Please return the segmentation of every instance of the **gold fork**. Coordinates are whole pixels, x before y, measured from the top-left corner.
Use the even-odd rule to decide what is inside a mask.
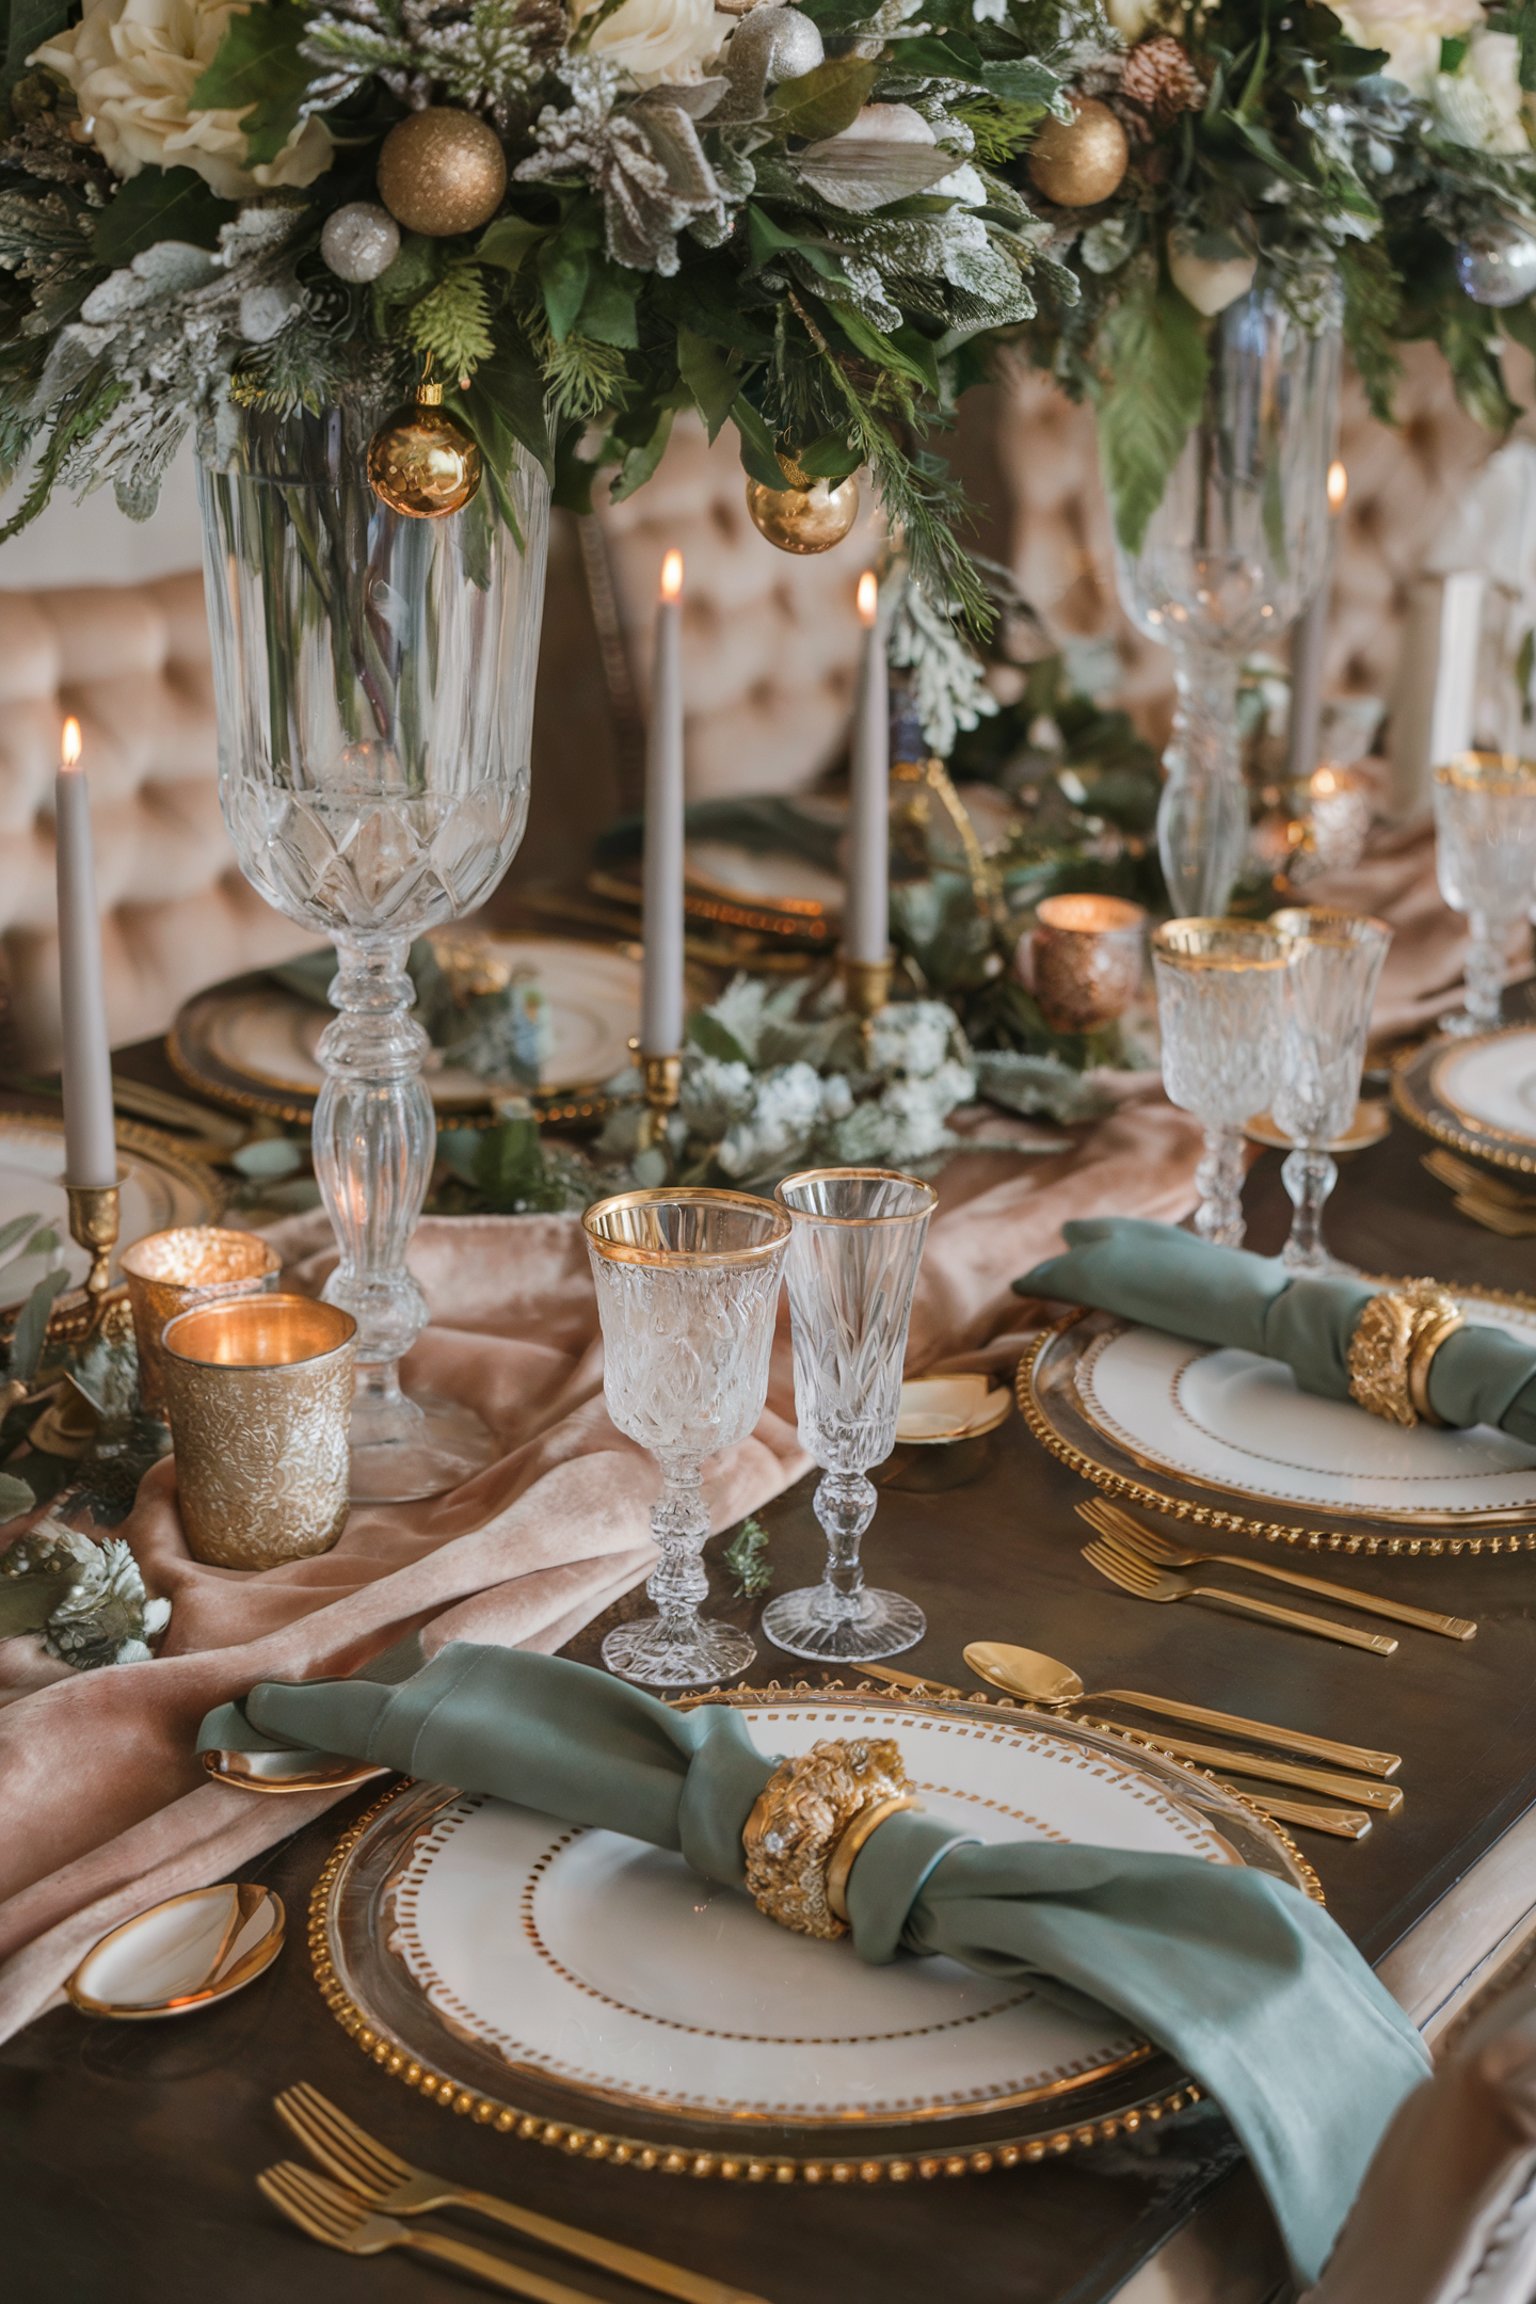
[[[306,2082],[284,2090],[273,2100],[281,2119],[320,2164],[375,2210],[398,2216],[413,2216],[440,2207],[462,2207],[497,2221],[530,2238],[686,2304],[763,2304],[749,2293],[622,2244],[421,2170],[396,2155]]]
[[[286,2161],[264,2170],[256,2179],[260,2191],[277,2209],[309,2236],[325,2245],[356,2255],[373,2255],[395,2247],[408,2248],[536,2304],[595,2304],[590,2292],[577,2289],[446,2235],[412,2229],[389,2217],[372,2212],[356,2196],[296,2163]]]
[[[1075,1507],[1080,1517],[1099,1534],[1123,1542],[1157,1566],[1177,1569],[1219,1564],[1328,1598],[1355,1609],[1458,1640],[1470,1640],[1477,1632],[1476,1622],[1378,1596],[1336,1581],[1286,1568],[1268,1560],[1183,1549],[1144,1522],[1113,1502],[1096,1497]]]
[[[1151,1563],[1114,1540],[1098,1540],[1083,1549],[1082,1557],[1109,1581],[1136,1598],[1165,1603],[1192,1599],[1212,1601],[1233,1611],[1383,1656],[1394,1654],[1399,1643],[1394,1636],[1364,1632],[1314,1615],[1195,1582],[1191,1577],[1174,1570],[1154,1568]]]

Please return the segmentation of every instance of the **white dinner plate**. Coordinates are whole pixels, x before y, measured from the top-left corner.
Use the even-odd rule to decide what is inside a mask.
[[[337,2014],[362,2009],[371,2031],[490,2104],[539,2115],[553,2106],[590,2129],[666,2136],[694,2151],[722,2137],[802,2163],[824,2151],[878,2154],[905,2131],[1080,2120],[1078,2093],[1123,2108],[1167,2087],[1172,2070],[1120,2016],[1080,2003],[1064,2006],[1027,1980],[990,1978],[937,1958],[866,1966],[846,1938],[829,1945],[776,1927],[741,1893],[703,1880],[678,1857],[611,1832],[580,1830],[488,1798],[415,1788],[347,1846],[321,1897]],[[800,1754],[826,1734],[895,1736],[924,1808],[981,1841],[1075,1841],[1231,1863],[1256,1862],[1305,1887],[1309,1876],[1283,1838],[1231,1797],[1101,1735],[986,1709],[801,1691],[741,1698],[741,1717],[764,1754]]]
[[[1465,1038],[1442,1035],[1403,1055],[1393,1071],[1393,1102],[1411,1123],[1440,1142],[1492,1164],[1527,1174],[1536,1173],[1536,1025],[1523,1024]]]
[[[0,1226],[30,1214],[57,1234],[58,1249],[7,1263],[0,1275],[0,1315],[15,1312],[50,1268],[63,1267],[73,1288],[82,1284],[89,1270],[90,1256],[70,1238],[64,1171],[63,1121],[46,1114],[13,1113],[0,1116]],[[119,1163],[123,1171],[119,1240],[111,1268],[112,1283],[118,1280],[116,1257],[123,1248],[155,1231],[212,1221],[222,1208],[222,1193],[210,1170],[180,1154],[174,1144],[153,1130],[119,1120],[116,1124]]]

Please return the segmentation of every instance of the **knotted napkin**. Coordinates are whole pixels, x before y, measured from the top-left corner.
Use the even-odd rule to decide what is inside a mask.
[[[1214,1245],[1178,1228],[1138,1218],[1069,1220],[1063,1228],[1068,1250],[1039,1264],[1014,1283],[1017,1292],[1095,1307],[1204,1345],[1238,1348],[1286,1363],[1303,1391],[1330,1398],[1349,1399],[1348,1348],[1356,1323],[1376,1289],[1370,1282],[1344,1276],[1295,1276],[1279,1260]],[[1447,1427],[1492,1426],[1536,1447],[1536,1344],[1486,1324],[1469,1322],[1446,1338],[1432,1360],[1428,1384],[1429,1404]]]
[[[1263,2182],[1300,2278],[1316,2278],[1384,2128],[1430,2067],[1416,2032],[1336,1925],[1295,1887],[1260,1872],[1187,1858],[1045,1842],[979,1846],[932,1816],[907,1811],[882,1824],[855,1859],[846,1889],[855,1951],[873,1964],[907,1953],[941,1954],[992,1976],[1032,1975],[1068,2001],[1076,1993],[1119,2012],[1168,2051],[1223,2107]],[[456,1644],[413,1672],[414,1650],[395,1649],[365,1676],[300,1685],[265,1683],[204,1719],[198,1748],[304,1748],[372,1760],[418,1778],[507,1799],[573,1825],[609,1829],[675,1852],[716,1882],[743,1887],[742,1829],[775,1764],[756,1750],[738,1713],[720,1705],[678,1711],[622,1681],[541,1653]]]

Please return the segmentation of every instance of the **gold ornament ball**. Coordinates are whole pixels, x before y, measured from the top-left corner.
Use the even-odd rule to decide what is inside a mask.
[[[1051,119],[1045,123],[1028,155],[1028,175],[1038,191],[1049,201],[1063,207],[1085,207],[1104,202],[1120,187],[1129,163],[1129,144],[1125,129],[1113,111],[1101,101],[1075,94],[1070,97],[1076,115],[1070,124]]]
[[[391,215],[407,229],[436,238],[468,233],[489,221],[501,204],[507,185],[507,161],[499,138],[486,120],[452,107],[427,107],[398,122],[383,140],[377,167],[377,192]]]
[[[481,485],[482,463],[479,448],[464,426],[428,398],[396,412],[371,438],[367,459],[368,481],[384,505],[405,517],[423,519],[442,517],[462,509],[474,496]]]
[[[824,479],[807,480],[789,460],[781,458],[787,484],[778,490],[752,478],[747,481],[746,499],[749,515],[758,532],[779,550],[808,557],[832,549],[849,534],[858,516],[860,500],[857,478],[852,475],[835,484]]]

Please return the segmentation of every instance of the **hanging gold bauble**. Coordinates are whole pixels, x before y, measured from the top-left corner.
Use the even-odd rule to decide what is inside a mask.
[[[438,518],[460,510],[471,501],[481,484],[482,462],[479,448],[467,430],[441,406],[442,386],[423,382],[415,404],[398,410],[375,432],[367,451],[367,479],[382,503],[407,518]]]
[[[832,549],[848,535],[858,516],[860,499],[857,479],[853,475],[835,483],[822,479],[810,480],[789,460],[781,456],[779,460],[787,484],[778,490],[752,478],[746,484],[746,501],[750,518],[760,534],[782,551],[798,555],[813,555]]]
[[[429,107],[401,119],[384,138],[377,165],[377,190],[387,211],[405,228],[432,237],[454,236],[477,229],[495,215],[507,188],[506,154],[494,129],[480,117],[452,107]]]
[[[1129,144],[1125,129],[1113,111],[1101,101],[1073,93],[1069,98],[1076,114],[1071,124],[1048,118],[1027,155],[1028,174],[1036,189],[1051,203],[1072,208],[1096,205],[1111,197],[1124,178],[1129,162]]]

